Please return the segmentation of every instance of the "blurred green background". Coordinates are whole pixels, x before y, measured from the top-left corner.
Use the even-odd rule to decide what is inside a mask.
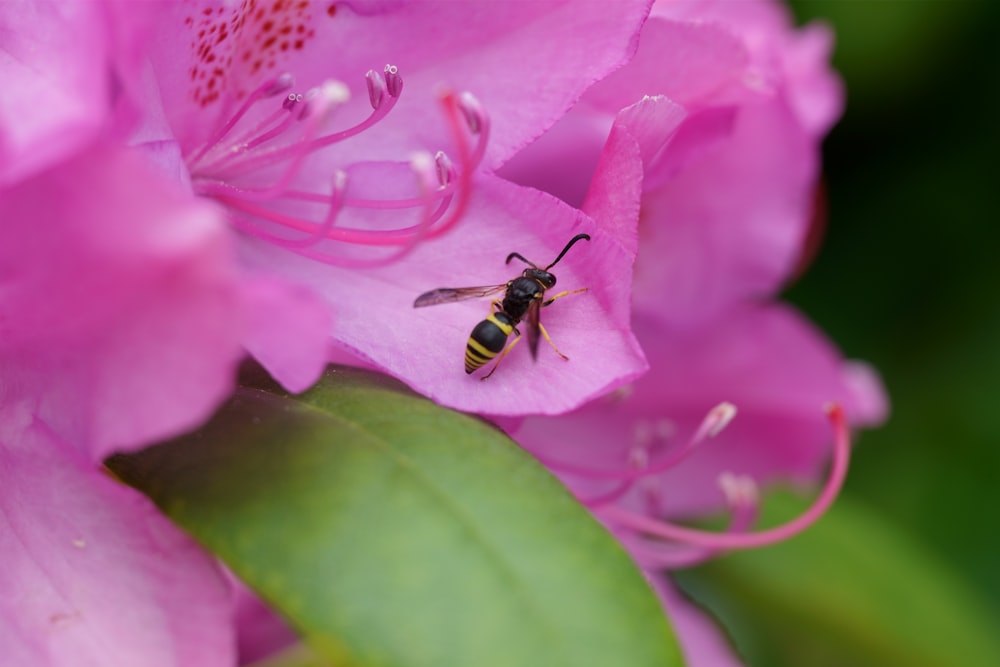
[[[882,429],[861,435],[840,513],[808,535],[764,553],[773,565],[763,566],[758,554],[735,555],[682,577],[685,586],[723,618],[750,665],[912,665],[996,665],[1000,617],[1000,410],[1000,261],[997,250],[1000,113],[997,90],[1000,85],[1000,2],[963,0],[797,1],[792,6],[801,23],[820,18],[833,25],[838,37],[834,63],[847,82],[848,110],[825,144],[825,172],[829,193],[829,222],[824,243],[811,269],[785,294],[835,339],[849,357],[869,360],[882,372],[892,403],[891,419]],[[812,571],[813,579],[876,598],[853,606],[836,590],[798,589],[842,620],[803,618],[805,608],[781,596],[779,567]],[[877,644],[894,641],[916,645],[925,640],[949,649],[894,650]],[[857,606],[870,603],[881,606],[867,621]],[[910,625],[895,634],[880,623]],[[854,519],[875,523],[851,528]],[[873,544],[884,535],[892,544]]]

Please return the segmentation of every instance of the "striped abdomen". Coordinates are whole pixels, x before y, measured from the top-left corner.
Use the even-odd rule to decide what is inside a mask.
[[[474,328],[468,340],[465,355],[465,371],[469,375],[495,357],[503,350],[508,339],[514,328],[514,323],[509,316],[502,312],[494,312]]]

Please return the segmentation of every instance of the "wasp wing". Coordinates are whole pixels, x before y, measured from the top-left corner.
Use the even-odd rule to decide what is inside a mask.
[[[506,283],[498,285],[457,288],[439,288],[420,295],[414,302],[413,307],[417,308],[460,301],[468,299],[485,297],[500,292],[506,288]]]
[[[529,348],[533,359],[537,359],[537,350],[539,341],[540,325],[540,313],[542,302],[541,298],[534,298],[530,303],[525,318],[527,325],[527,339],[529,344]]]

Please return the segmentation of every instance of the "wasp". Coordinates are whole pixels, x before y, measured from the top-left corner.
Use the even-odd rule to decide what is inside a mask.
[[[558,263],[573,245],[581,240],[591,240],[588,234],[578,234],[571,239],[551,264],[542,269],[516,252],[509,253],[505,261],[506,265],[516,258],[529,265],[520,276],[499,285],[458,288],[439,288],[420,295],[414,302],[414,308],[461,301],[472,298],[485,297],[504,291],[503,299],[492,301],[490,314],[473,329],[467,342],[465,354],[465,371],[469,375],[499,355],[491,370],[481,379],[486,380],[495,372],[500,362],[521,339],[521,333],[517,327],[525,319],[527,323],[527,337],[532,357],[536,358],[540,333],[563,359],[569,360],[555,345],[540,320],[540,310],[561,297],[586,291],[587,288],[561,292],[545,299],[545,293],[556,285],[556,276],[548,270]],[[507,345],[511,333],[517,334],[514,340]]]

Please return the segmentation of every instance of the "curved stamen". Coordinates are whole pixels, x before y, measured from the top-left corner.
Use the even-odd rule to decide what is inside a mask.
[[[449,88],[441,92],[441,102],[444,108],[446,119],[456,145],[460,168],[457,174],[449,183],[454,182],[458,198],[446,221],[427,234],[426,238],[435,238],[445,233],[455,226],[465,213],[471,196],[471,183],[473,171],[482,159],[473,161],[473,155],[485,153],[489,127],[488,115],[476,106],[480,116],[479,129],[479,143],[482,148],[480,152],[478,145],[475,153],[471,152],[467,136],[461,126],[460,115],[464,114],[455,95]]]
[[[827,411],[835,432],[833,458],[830,474],[822,490],[810,508],[794,519],[780,526],[756,533],[746,534],[727,534],[693,529],[637,514],[625,509],[614,506],[601,508],[597,512],[601,518],[650,535],[709,549],[744,549],[761,547],[783,541],[803,531],[817,521],[829,508],[837,496],[845,480],[850,458],[850,438],[845,417],[841,406],[835,404],[828,407]]]
[[[444,93],[441,99],[446,120],[457,148],[457,168],[445,154],[425,154],[410,162],[418,181],[419,196],[385,200],[347,197],[343,187],[335,185],[332,194],[290,189],[302,174],[308,156],[324,148],[357,135],[377,124],[394,108],[402,91],[403,80],[395,66],[388,65],[382,74],[370,70],[365,77],[373,112],[363,121],[347,129],[320,135],[320,126],[330,109],[347,98],[343,84],[324,84],[323,90],[313,90],[305,96],[290,94],[279,109],[254,123],[253,127],[235,132],[253,104],[290,86],[290,77],[268,81],[249,96],[235,115],[212,134],[212,142],[199,148],[188,162],[196,193],[217,199],[236,213],[234,225],[251,236],[288,248],[324,263],[351,266],[377,266],[397,259],[412,251],[418,242],[446,233],[461,219],[469,203],[472,173],[485,154],[490,119],[471,95]],[[346,208],[392,211],[419,208],[419,222],[387,230],[344,227],[333,223]],[[388,257],[366,261],[342,257],[318,247],[324,241],[384,247],[397,246]],[[319,204],[326,207],[322,222],[309,214],[291,213],[280,203],[293,201]],[[268,225],[277,225],[302,234],[302,238],[267,230]],[[299,137],[274,147],[263,146],[294,131]],[[473,149],[466,134],[470,131],[477,135],[478,143]],[[299,120],[306,121],[301,132],[290,129]],[[252,174],[266,183],[258,186],[246,177]],[[323,94],[334,85],[339,94]],[[231,139],[238,134],[238,143]]]
[[[489,115],[485,113],[479,101],[469,92],[463,92],[458,98],[458,105],[471,131],[480,138],[475,150],[469,158],[471,163],[478,164],[483,160],[487,146],[487,140],[491,128]]]

